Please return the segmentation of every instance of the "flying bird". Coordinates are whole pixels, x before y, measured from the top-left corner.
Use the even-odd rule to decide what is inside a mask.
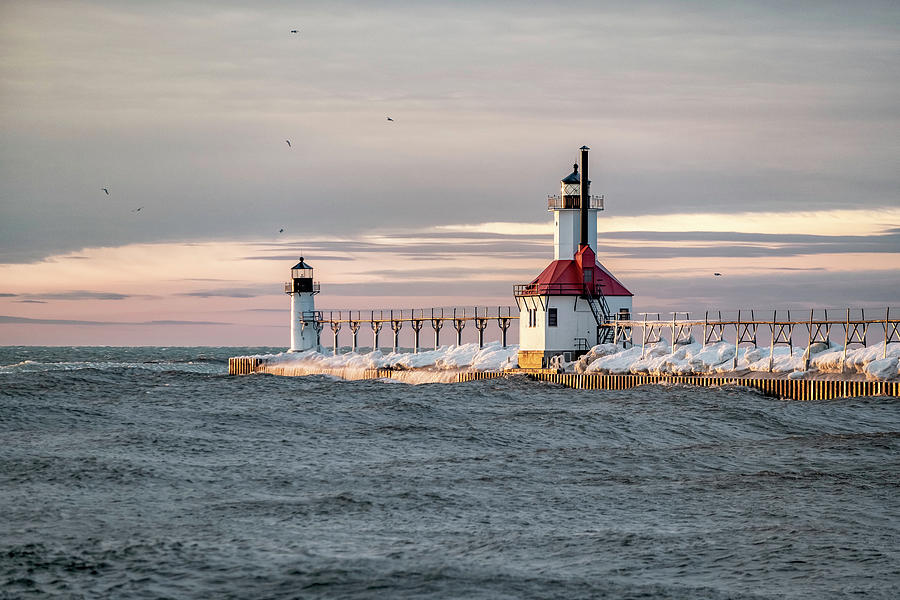
[[[288,146],[291,147],[292,147],[290,140],[285,140]]]
[[[284,230],[282,227],[280,230],[279,228],[279,233],[283,233],[284,231]]]
[[[142,206],[133,210],[132,212],[140,212],[143,208],[143,206]]]
[[[104,187],[105,188],[100,188],[107,194],[105,195],[109,195],[109,193],[108,188]]]
[[[299,30],[295,29],[293,29],[289,32],[292,34],[298,34],[299,32]]]
[[[715,275],[714,276],[718,277],[722,276],[722,274],[717,272],[713,274]]]
[[[395,120],[393,119],[392,118],[388,116],[387,119],[387,121],[389,121],[393,122]]]

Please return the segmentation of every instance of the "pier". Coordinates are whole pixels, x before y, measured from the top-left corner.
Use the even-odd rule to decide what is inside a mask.
[[[787,346],[793,356],[795,340],[805,345],[803,370],[808,369],[813,344],[824,344],[834,348],[833,332],[837,334],[837,346],[842,349],[841,369],[843,373],[848,350],[854,347],[866,347],[883,342],[882,358],[886,355],[888,344],[900,342],[900,319],[897,312],[889,307],[880,310],[868,309],[811,309],[807,311],[789,310],[764,312],[773,316],[769,319],[762,316],[763,311],[736,311],[735,317],[723,316],[722,311],[705,311],[703,319],[692,319],[688,312],[673,312],[671,319],[662,319],[660,313],[639,313],[642,319],[619,318],[619,314],[605,326],[612,334],[612,341],[625,347],[639,343],[642,349],[641,358],[645,356],[648,346],[666,340],[672,348],[702,340],[703,345],[725,342],[734,343],[735,351],[732,368],[737,369],[737,351],[742,344],[758,348],[761,342],[769,347],[769,371],[772,372],[775,346]]]
[[[611,332],[614,343],[623,347],[640,347],[642,359],[654,344],[664,341],[674,349],[687,343],[734,344],[735,354],[728,373],[678,375],[667,373],[569,373],[554,369],[456,370],[335,368],[303,367],[261,357],[236,357],[229,359],[229,375],[244,375],[259,373],[288,376],[327,374],[350,379],[391,379],[410,383],[461,382],[517,376],[583,390],[622,390],[645,385],[690,385],[702,387],[747,386],[768,395],[797,400],[817,400],[861,396],[900,396],[900,383],[895,376],[880,381],[846,368],[848,349],[880,345],[881,358],[886,356],[888,344],[900,343],[900,322],[898,311],[888,308],[877,311],[870,309],[816,309],[808,311],[772,311],[764,315],[759,311],[736,311],[732,315],[707,311],[701,319],[692,319],[688,313],[672,313],[671,319],[662,319],[659,313],[641,313],[637,319],[617,318],[605,325]],[[486,330],[499,333],[503,346],[507,345],[507,331],[513,321],[518,319],[510,307],[459,307],[453,308],[353,311],[323,311],[315,316],[318,332],[328,323],[333,333],[334,354],[339,354],[338,334],[345,325],[352,334],[352,351],[358,350],[358,331],[365,325],[372,331],[374,347],[378,348],[379,332],[387,324],[393,333],[393,351],[399,350],[399,330],[408,326],[414,333],[415,353],[420,349],[420,332],[427,324],[434,333],[434,349],[440,348],[440,330],[446,325],[455,329],[457,346],[462,344],[462,330],[472,323],[478,332],[479,347],[484,347]],[[791,355],[805,346],[802,358],[803,370],[808,369],[815,344],[827,345],[831,352],[840,351],[842,356],[839,372],[772,372],[774,349],[779,346],[789,346]],[[769,372],[738,369],[737,350],[742,346],[766,347],[769,351]]]
[[[507,347],[508,331],[513,322],[518,320],[518,315],[514,315],[511,306],[475,307],[450,307],[407,309],[364,310],[329,310],[317,311],[309,320],[319,334],[327,326],[332,330],[332,348],[335,355],[340,352],[339,334],[345,325],[351,334],[350,351],[355,352],[359,349],[359,330],[372,330],[373,350],[380,347],[380,333],[386,324],[392,332],[391,350],[396,353],[400,347],[400,332],[407,326],[413,333],[413,352],[418,353],[422,347],[421,332],[427,323],[433,332],[433,349],[441,347],[441,331],[447,324],[456,332],[455,343],[461,346],[463,330],[471,323],[477,331],[479,347],[484,347],[486,331],[497,331],[503,347]]]

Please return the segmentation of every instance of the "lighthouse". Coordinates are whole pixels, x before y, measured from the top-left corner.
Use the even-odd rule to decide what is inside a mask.
[[[530,283],[514,286],[514,295],[520,312],[519,323],[520,346],[518,359],[520,368],[542,368],[548,366],[550,357],[563,354],[570,361],[596,344],[612,341],[612,330],[608,325],[618,315],[629,319],[632,306],[632,293],[597,260],[597,215],[604,207],[604,196],[591,196],[588,174],[588,146],[580,149],[581,169],[576,163],[572,172],[560,181],[560,195],[548,196],[548,210],[554,214],[554,260]]]
[[[321,316],[315,309],[314,296],[320,292],[320,284],[313,279],[313,268],[305,262],[301,256],[299,262],[291,268],[291,281],[285,282],[285,292],[291,296],[291,339],[290,352],[298,352],[319,348],[319,335],[322,327]]]

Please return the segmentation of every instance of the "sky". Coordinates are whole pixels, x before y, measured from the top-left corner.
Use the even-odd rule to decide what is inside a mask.
[[[291,267],[302,253],[322,284],[317,309],[379,309],[513,304],[512,285],[531,281],[552,259],[552,221],[544,200],[570,171],[581,145],[590,145],[592,192],[606,197],[606,210],[599,214],[599,258],[634,294],[635,311],[692,311],[773,308],[900,306],[900,6],[895,2],[370,2],[159,2],[0,0],[0,345],[286,345],[289,340],[289,297],[282,292]]]

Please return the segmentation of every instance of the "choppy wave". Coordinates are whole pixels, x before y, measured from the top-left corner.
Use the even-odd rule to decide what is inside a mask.
[[[211,374],[227,372],[227,361],[234,351],[242,349],[230,348],[93,347],[67,348],[63,347],[0,347],[0,375],[15,373],[36,373],[52,371],[75,371],[88,369],[105,371],[114,370],[178,371]]]
[[[157,372],[168,371],[179,371],[201,373],[221,373],[227,370],[227,362],[215,361],[173,361],[123,362],[98,362],[86,361],[54,362],[46,363],[34,361],[24,361],[10,365],[0,366],[0,373],[31,373],[53,371],[73,371],[91,369],[104,371],[109,370],[133,370],[137,369]]]
[[[6,349],[0,350],[0,490],[0,598],[210,598],[378,597],[553,598],[893,598],[900,581],[895,540],[900,539],[897,471],[900,467],[900,403],[896,399],[862,398],[803,403],[775,400],[739,387],[649,386],[621,391],[578,390],[516,378],[443,385],[387,385],[378,381],[347,381],[326,377],[228,377],[222,373],[227,356],[265,352],[257,349]]]

